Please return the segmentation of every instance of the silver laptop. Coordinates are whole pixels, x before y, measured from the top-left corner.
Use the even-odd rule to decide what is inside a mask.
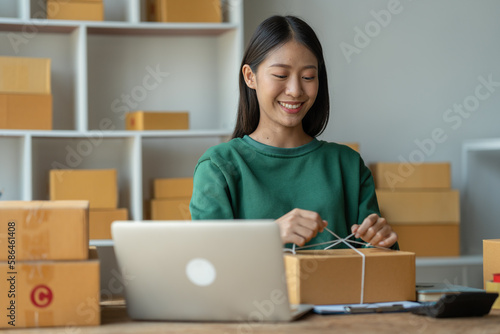
[[[290,321],[297,318],[311,310],[314,305],[289,305],[281,239],[277,224],[267,220],[220,220],[218,221],[153,221],[136,222],[130,221],[117,221],[112,224],[112,233],[118,265],[130,278],[125,286],[125,295],[128,314],[133,319],[146,320],[201,321],[237,321],[241,322]]]

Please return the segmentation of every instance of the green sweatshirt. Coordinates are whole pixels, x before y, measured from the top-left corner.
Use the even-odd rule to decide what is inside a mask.
[[[380,215],[373,180],[370,172],[357,152],[346,146],[314,139],[308,144],[295,148],[279,148],[266,145],[245,136],[211,147],[199,160],[194,172],[194,185],[190,208],[192,219],[277,219],[295,208],[315,211],[328,223],[327,227],[341,237],[345,237],[351,234],[350,227],[354,224],[360,224],[369,214],[376,213]],[[337,239],[325,230],[306,244],[310,245]],[[325,247],[318,246],[310,249],[321,249]],[[342,249],[348,247],[341,244]]]

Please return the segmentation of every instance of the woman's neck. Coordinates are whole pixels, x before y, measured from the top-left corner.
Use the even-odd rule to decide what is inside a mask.
[[[275,147],[286,148],[293,148],[301,146],[310,142],[314,139],[305,133],[302,129],[286,129],[278,131],[272,131],[268,129],[262,129],[258,127],[255,131],[249,135],[251,138],[263,144]]]

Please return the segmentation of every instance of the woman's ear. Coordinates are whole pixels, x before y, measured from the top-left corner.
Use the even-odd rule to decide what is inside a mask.
[[[250,66],[248,64],[244,64],[246,65],[243,65],[242,70],[243,76],[247,86],[252,89],[256,89],[255,79],[255,75],[252,70]]]

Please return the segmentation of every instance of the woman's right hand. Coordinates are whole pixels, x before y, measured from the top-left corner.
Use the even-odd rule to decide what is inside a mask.
[[[322,232],[327,225],[326,221],[322,220],[319,214],[315,212],[296,208],[281,217],[275,221],[279,226],[281,237],[283,244],[290,243],[296,244],[298,246],[303,246],[310,240],[317,235],[318,232]]]

